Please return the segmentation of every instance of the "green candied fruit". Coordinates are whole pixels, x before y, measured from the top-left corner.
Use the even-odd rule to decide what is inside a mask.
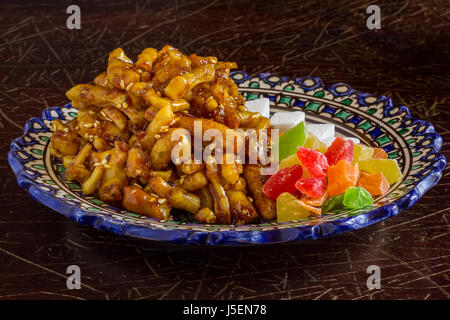
[[[368,191],[361,187],[350,187],[345,191],[344,195],[344,199],[343,202],[344,206],[350,208],[354,209],[358,209],[366,207],[372,205],[374,200]]]
[[[344,206],[343,202],[344,198],[344,193],[343,193],[336,196],[333,196],[329,198],[325,201],[321,207],[323,213],[331,212],[332,211],[343,208]]]
[[[304,120],[294,127],[290,129],[280,136],[277,142],[271,150],[276,150],[278,147],[278,160],[280,161],[297,152],[297,147],[304,145],[308,135],[307,129]]]

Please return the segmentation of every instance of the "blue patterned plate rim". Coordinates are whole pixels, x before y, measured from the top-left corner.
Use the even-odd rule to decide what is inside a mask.
[[[440,152],[442,145],[442,137],[434,132],[434,128],[430,123],[412,118],[408,108],[404,106],[395,106],[390,98],[368,94],[353,89],[345,83],[338,83],[325,87],[318,77],[303,77],[292,79],[269,73],[263,73],[253,77],[241,71],[237,71],[230,74],[247,100],[266,95],[271,101],[271,112],[281,110],[304,110],[316,114],[318,121],[342,122],[341,127],[350,131],[359,131],[370,121],[366,119],[358,122],[364,116],[376,120],[389,130],[384,135],[379,128],[357,133],[363,142],[369,136],[375,136],[385,150],[397,156],[393,143],[389,145],[388,133],[398,134],[390,126],[397,126],[397,131],[415,138],[401,142],[406,145],[408,150],[400,150],[405,160],[405,151],[414,159],[408,159],[409,167],[407,171],[409,176],[413,170],[412,181],[405,187],[398,187],[400,196],[393,201],[362,213],[348,213],[333,220],[317,219],[300,225],[277,223],[241,226],[224,226],[183,223],[173,227],[165,221],[147,218],[146,224],[140,224],[138,220],[132,222],[107,214],[103,211],[120,210],[109,206],[97,207],[80,196],[81,201],[78,205],[70,201],[69,194],[65,194],[68,199],[55,196],[59,192],[64,193],[64,183],[50,163],[47,147],[49,132],[49,123],[56,118],[67,120],[70,110],[74,110],[69,103],[65,106],[48,108],[43,111],[41,118],[31,118],[26,122],[23,135],[13,140],[8,155],[8,161],[17,178],[19,186],[29,192],[32,198],[81,224],[122,235],[158,241],[189,244],[216,245],[243,245],[276,243],[317,239],[365,227],[393,216],[415,204],[423,194],[438,182],[446,165],[446,159]],[[47,174],[52,178],[45,183],[57,184],[54,188],[42,182],[43,176]],[[355,124],[355,128],[347,127]],[[361,127],[356,127],[361,122]]]

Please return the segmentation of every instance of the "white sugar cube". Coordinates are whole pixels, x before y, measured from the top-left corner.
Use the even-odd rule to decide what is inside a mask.
[[[291,112],[277,112],[271,117],[270,121],[272,126],[275,128],[280,130],[280,132],[284,132],[294,127],[298,124],[303,121],[305,121],[305,113],[301,111],[293,111]]]
[[[270,103],[268,98],[258,98],[260,99],[250,100],[245,102],[245,105],[248,110],[252,112],[257,112],[261,114],[263,116],[267,118],[270,118]]]
[[[307,128],[308,132],[312,134],[318,138],[321,141],[325,143],[331,139],[330,145],[333,140],[334,140],[335,132],[335,125],[333,124],[307,124]]]

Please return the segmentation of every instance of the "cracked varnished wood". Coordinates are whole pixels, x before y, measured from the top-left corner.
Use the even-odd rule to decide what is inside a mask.
[[[241,299],[448,299],[450,295],[450,225],[449,170],[445,171],[443,179],[412,208],[393,218],[361,230],[326,239],[295,245],[230,248],[190,248],[121,237],[78,225],[35,201],[19,187],[6,159],[10,141],[21,134],[27,118],[40,115],[42,108],[66,103],[65,91],[75,83],[88,82],[105,67],[107,52],[121,45],[131,57],[147,46],[159,47],[169,43],[189,53],[193,52],[237,61],[241,68],[251,74],[269,71],[288,76],[319,76],[327,84],[343,81],[360,90],[390,96],[397,103],[409,106],[413,115],[431,122],[444,140],[443,152],[448,158],[450,90],[449,62],[450,12],[448,1],[378,1],[383,18],[381,31],[371,31],[366,28],[366,8],[372,2],[364,1],[297,1],[201,1],[154,2],[108,1],[107,5],[92,0],[81,5],[82,29],[70,31],[66,27],[66,3],[22,4],[15,1],[3,1],[0,5],[0,240],[0,299]],[[81,267],[83,289],[70,291],[66,287],[66,268],[73,263]],[[368,291],[366,267],[374,264],[381,267],[381,290]]]

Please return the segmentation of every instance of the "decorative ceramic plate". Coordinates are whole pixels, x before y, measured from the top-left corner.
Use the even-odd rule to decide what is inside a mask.
[[[405,106],[395,106],[390,98],[358,92],[344,83],[338,83],[326,88],[320,79],[313,77],[291,79],[266,73],[253,78],[242,72],[233,72],[232,76],[246,100],[267,97],[271,102],[271,112],[280,111],[303,110],[306,114],[306,121],[314,123],[334,123],[338,134],[349,137],[356,137],[364,144],[383,148],[391,159],[397,159],[403,173],[403,179],[392,186],[388,193],[375,199],[374,207],[361,210],[342,210],[329,215],[282,223],[270,222],[237,226],[201,224],[195,221],[191,215],[182,213],[174,215],[177,221],[158,220],[116,208],[93,197],[82,195],[78,184],[65,181],[64,167],[50,156],[48,145],[51,134],[51,122],[55,119],[68,121],[76,117],[76,110],[69,104],[44,110],[41,118],[32,118],[26,123],[23,136],[13,141],[8,156],[9,162],[17,177],[19,185],[30,193],[33,198],[79,223],[123,235],[168,242],[195,244],[223,245],[259,244],[317,239],[364,227],[393,216],[410,207],[430,188],[439,181],[447,161],[440,153],[442,138],[434,132],[434,126],[424,121],[413,119]]]

